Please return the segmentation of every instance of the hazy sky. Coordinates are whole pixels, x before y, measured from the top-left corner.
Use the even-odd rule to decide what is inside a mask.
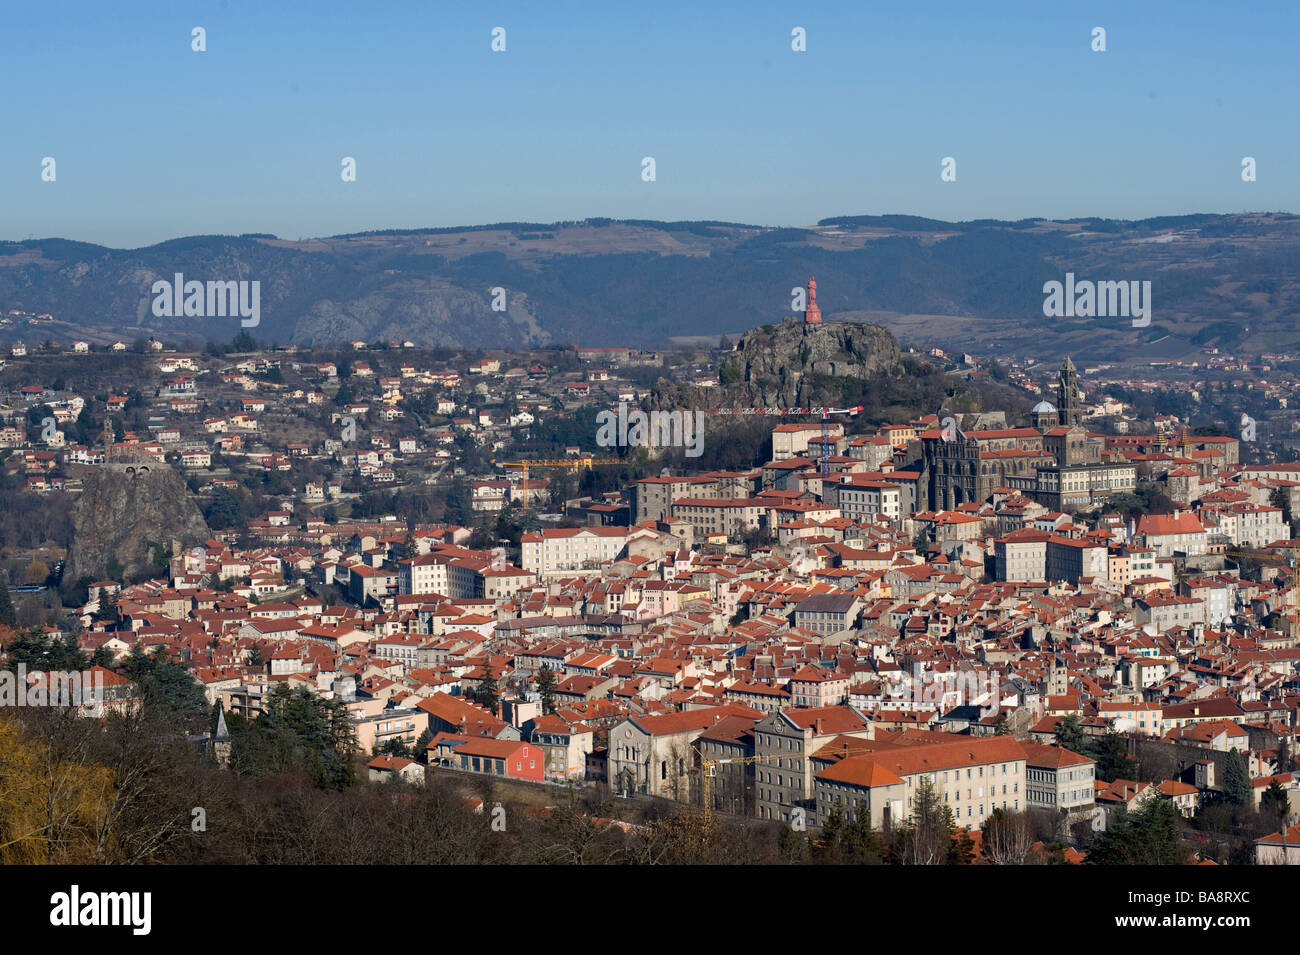
[[[0,132],[0,239],[59,236],[129,248],[190,234],[268,232],[291,238],[373,229],[585,218],[717,219],[775,225],[804,225],[835,214],[906,213],[945,219],[1100,216],[1131,218],[1195,212],[1296,211],[1300,166],[1300,2],[1277,0],[1244,5],[1193,0],[1100,2],[734,2],[641,0],[489,2],[281,2],[277,0],[6,2],[0,15],[0,73],[6,78]],[[956,158],[957,182],[940,182],[941,158]],[[342,157],[356,158],[356,182],[340,179]],[[207,52],[191,51],[191,29],[205,28]],[[1092,28],[1105,27],[1107,52],[1092,52]],[[1240,178],[1245,155],[1257,159],[1257,182]],[[506,29],[506,52],[491,51],[491,30]],[[56,182],[41,181],[42,159],[56,159]],[[794,27],[806,30],[806,53],[790,49]],[[640,178],[645,156],[655,157],[656,182]]]

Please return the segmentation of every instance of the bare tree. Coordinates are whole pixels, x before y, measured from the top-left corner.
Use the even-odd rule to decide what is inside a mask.
[[[1030,827],[1024,814],[1020,812],[1009,812],[996,807],[985,824],[983,831],[983,856],[989,863],[997,865],[1026,865],[1034,841]]]

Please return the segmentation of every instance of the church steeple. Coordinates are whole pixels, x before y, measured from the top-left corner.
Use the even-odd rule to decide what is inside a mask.
[[[1080,391],[1077,372],[1071,358],[1067,356],[1058,374],[1058,396],[1057,407],[1061,424],[1070,427],[1081,424],[1083,416]]]

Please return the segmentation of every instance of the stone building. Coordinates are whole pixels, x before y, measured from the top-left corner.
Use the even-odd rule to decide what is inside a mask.
[[[1010,488],[1053,509],[1074,510],[1090,507],[1121,491],[1131,491],[1136,484],[1136,469],[1122,460],[1118,452],[1108,453],[1103,437],[1089,434],[1082,425],[1083,414],[1077,372],[1067,357],[1058,374],[1058,406],[1041,401],[1028,412],[1032,427],[956,431],[955,435],[935,428],[920,434],[922,483],[927,493],[926,508],[934,510],[952,510],[964,504],[986,502],[1000,488]]]
[[[1071,427],[1081,425],[1083,418],[1082,395],[1079,385],[1077,371],[1071,359],[1067,356],[1058,374],[1058,399],[1057,406],[1060,425]]]

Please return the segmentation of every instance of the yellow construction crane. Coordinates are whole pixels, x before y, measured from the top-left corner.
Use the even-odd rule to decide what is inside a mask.
[[[523,477],[523,506],[526,511],[529,504],[529,468],[556,468],[568,470],[590,469],[594,466],[618,465],[625,466],[630,462],[621,458],[602,458],[591,456],[574,456],[555,459],[537,459],[525,461],[499,461],[492,459],[491,464],[505,468],[521,468]]]
[[[790,753],[759,755],[744,757],[729,757],[717,759],[706,759],[698,747],[692,747],[700,759],[699,765],[701,770],[703,807],[706,814],[711,818],[713,811],[711,795],[712,791],[712,781],[715,775],[714,771],[717,766],[732,764],[747,765],[775,761],[790,755]]]
[[[1224,556],[1239,560],[1243,558],[1258,560],[1261,564],[1269,566],[1287,566],[1293,569],[1297,569],[1297,547],[1293,546],[1288,548],[1274,548],[1271,553],[1267,548],[1243,548],[1238,546],[1224,549]],[[1283,550],[1290,555],[1289,559],[1283,556]]]

